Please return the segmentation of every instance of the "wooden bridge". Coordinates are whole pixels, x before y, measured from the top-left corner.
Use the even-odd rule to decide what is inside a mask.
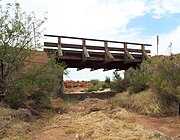
[[[67,66],[67,68],[76,68],[79,70],[86,68],[91,68],[91,70],[103,69],[106,70],[104,71],[113,69],[120,70],[126,70],[130,67],[136,67],[144,60],[146,60],[150,58],[150,50],[146,50],[144,46],[152,46],[149,44],[135,43],[105,40],[95,39],[84,38],[74,37],[65,36],[49,35],[44,35],[47,39],[52,40],[48,42],[44,42],[44,51],[48,53],[52,52],[56,52],[57,54],[57,62],[61,63],[64,62]]]

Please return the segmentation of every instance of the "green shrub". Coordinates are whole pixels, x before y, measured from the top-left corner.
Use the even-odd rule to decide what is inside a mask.
[[[155,72],[153,74],[149,83],[149,84],[153,90],[159,93],[169,94],[176,95],[180,94],[178,91],[178,87],[180,86],[180,55],[178,55],[172,60],[169,58],[165,58],[160,61],[155,62],[153,68]]]
[[[149,76],[148,73],[144,73],[140,72],[137,70],[136,69],[137,73],[137,74],[132,77],[129,83],[129,88],[128,89],[133,92],[136,93],[143,91],[147,89],[148,89],[149,85],[148,87],[147,81],[149,80]]]
[[[141,65],[139,69],[135,69],[131,68],[129,69],[125,72],[125,76],[124,80],[126,84],[126,90],[127,88],[130,92],[137,93],[143,91],[149,88],[148,82],[151,77],[152,72],[151,71],[149,68],[151,64],[151,61],[144,61]]]
[[[104,89],[109,88],[109,85],[107,83],[103,82],[98,82],[98,83],[90,85],[88,88],[88,89],[85,90],[85,92],[89,92],[98,91],[103,91]]]
[[[14,88],[10,90],[9,94],[7,94],[4,100],[9,106],[10,104],[10,107],[14,109],[18,109],[18,108],[22,107],[22,103],[25,99],[26,98],[24,93],[22,89],[18,88]]]
[[[111,82],[111,81],[110,77],[107,77],[106,75],[105,82],[105,83],[110,84]]]
[[[91,84],[96,85],[100,82],[98,79],[91,79],[90,82]]]
[[[117,92],[121,92],[126,90],[126,84],[125,80],[122,79],[120,75],[117,71],[114,71],[113,74],[113,81],[110,83],[110,87]]]
[[[38,67],[36,66],[32,66],[31,70],[27,71],[26,73],[22,74],[20,78],[12,83],[13,87],[12,86],[10,90],[9,88],[9,92],[5,98],[6,103],[10,105],[11,108],[16,108],[16,109],[20,107],[23,108],[31,108],[35,110],[41,111],[44,108],[51,108],[50,97],[53,95],[51,94],[56,92],[58,87],[59,87],[60,82],[60,78],[57,76],[59,75],[63,72],[64,68],[60,65],[55,63],[56,62],[52,59],[47,63],[43,65]]]
[[[122,92],[126,90],[126,84],[124,80],[119,80],[111,82],[110,86],[114,91],[118,92]]]

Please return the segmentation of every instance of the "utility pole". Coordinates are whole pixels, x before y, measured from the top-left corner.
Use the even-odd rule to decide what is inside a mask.
[[[172,43],[171,41],[168,47],[169,53],[171,57],[172,55]]]
[[[157,34],[157,56],[159,53],[159,36]]]

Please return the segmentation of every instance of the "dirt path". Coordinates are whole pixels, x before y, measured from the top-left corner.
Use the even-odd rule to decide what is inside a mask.
[[[61,114],[57,115],[50,121],[50,125],[36,133],[31,136],[31,139],[38,140],[98,140],[103,140],[107,139],[118,140],[149,140],[147,139],[156,140],[161,140],[159,139],[167,140],[172,139],[166,135],[176,138],[176,140],[180,139],[179,134],[180,136],[180,124],[179,119],[175,117],[165,118],[159,118],[159,119],[127,112],[126,110],[118,107],[115,107],[108,103],[108,101],[94,98],[88,98],[76,104],[69,104],[69,112],[66,114]]]
[[[136,114],[135,117],[135,119],[136,123],[137,123],[145,127],[146,128],[154,130],[160,131],[167,134],[168,135],[172,137],[180,140],[180,116],[168,117],[159,118],[144,116],[145,115],[140,115]]]

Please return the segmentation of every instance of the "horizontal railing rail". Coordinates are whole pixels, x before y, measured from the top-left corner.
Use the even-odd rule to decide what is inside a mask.
[[[50,37],[64,38],[71,39],[83,40],[92,41],[106,42],[113,43],[127,44],[132,45],[140,45],[149,46],[153,46],[150,44],[137,43],[129,42],[115,41],[109,40],[95,39],[85,38],[77,37],[65,36],[51,35],[46,34],[43,36]]]

